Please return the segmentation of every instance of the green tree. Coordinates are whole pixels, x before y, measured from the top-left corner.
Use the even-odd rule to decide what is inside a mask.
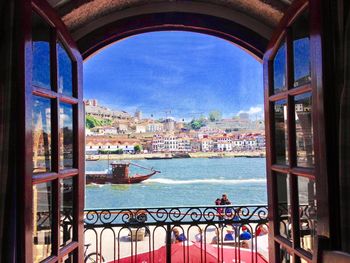
[[[201,127],[205,126],[205,123],[203,119],[199,119],[197,120],[193,119],[190,123],[191,128],[195,130],[199,130]]]
[[[140,145],[136,145],[134,146],[134,150],[136,153],[140,153],[142,150],[142,146]]]
[[[211,111],[209,114],[209,120],[212,122],[217,121],[222,119],[222,113],[220,111],[214,110],[215,111]]]

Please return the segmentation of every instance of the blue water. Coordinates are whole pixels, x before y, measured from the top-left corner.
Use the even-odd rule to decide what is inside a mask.
[[[229,158],[215,159],[199,158],[197,159],[146,160],[136,160],[131,162],[144,166],[152,167],[156,170],[160,170],[161,173],[155,175],[151,178],[139,184],[127,185],[88,185],[86,188],[86,197],[85,208],[92,208],[150,207],[165,206],[208,205],[213,205],[216,198],[221,197],[222,193],[227,193],[233,205],[248,204],[266,204],[267,200],[265,158]],[[86,162],[86,171],[102,171],[107,169],[108,162],[104,160],[98,161]],[[147,174],[148,171],[131,166],[131,175],[137,173]]]

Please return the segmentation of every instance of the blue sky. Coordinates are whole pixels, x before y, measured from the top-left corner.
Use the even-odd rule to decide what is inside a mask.
[[[141,110],[146,117],[152,116],[159,118],[165,117],[164,110],[171,110],[171,116],[178,118],[191,118],[201,111],[206,116],[211,110],[220,110],[224,117],[231,117],[243,111],[261,116],[263,107],[263,80],[262,65],[249,54],[232,44],[224,40],[203,34],[177,31],[166,31],[141,34],[110,45],[84,62],[84,99],[96,98],[102,104],[114,109],[124,110],[133,113],[137,109]]]

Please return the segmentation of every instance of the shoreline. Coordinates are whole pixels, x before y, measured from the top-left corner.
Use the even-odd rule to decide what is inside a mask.
[[[244,151],[240,152],[202,152],[188,153],[189,157],[176,157],[172,159],[201,158],[240,158],[238,157],[247,158],[265,158],[266,156],[265,151]],[[169,153],[148,153],[144,154],[140,153],[140,154],[99,154],[99,160],[109,160],[107,159],[114,160],[142,160],[148,158],[161,157],[161,158],[169,156]]]

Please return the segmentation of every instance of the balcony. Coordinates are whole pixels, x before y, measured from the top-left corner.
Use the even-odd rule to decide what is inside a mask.
[[[257,262],[268,262],[267,237],[268,227],[267,223],[268,211],[266,205],[246,205],[244,206],[198,206],[146,208],[100,209],[85,210],[85,262],[118,262],[122,263],[131,262],[158,262]]]

